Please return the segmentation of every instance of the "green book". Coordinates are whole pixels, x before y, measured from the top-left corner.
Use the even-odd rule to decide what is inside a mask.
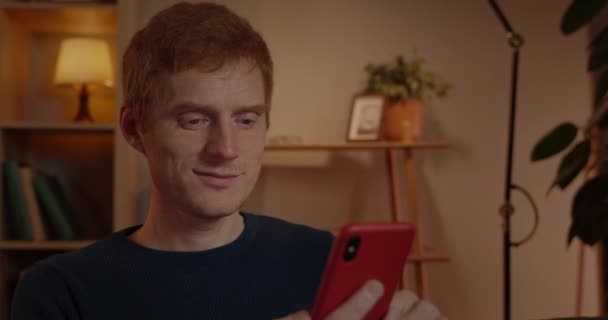
[[[49,177],[42,175],[37,175],[32,181],[33,186],[41,208],[50,223],[56,231],[61,240],[73,240],[77,238],[74,230],[69,221],[65,211],[62,206],[60,200],[54,192],[51,181],[50,181]]]
[[[47,180],[50,187],[65,215],[71,227],[74,232],[76,238],[81,239],[84,234],[84,229],[82,225],[78,220],[75,211],[62,186],[59,180],[56,176],[47,176]]]
[[[17,239],[22,240],[33,240],[32,228],[29,219],[23,191],[21,184],[19,173],[19,165],[17,161],[13,160],[8,160],[3,163],[4,181],[4,186],[5,206],[7,210],[7,214],[11,225],[9,228],[12,229]]]

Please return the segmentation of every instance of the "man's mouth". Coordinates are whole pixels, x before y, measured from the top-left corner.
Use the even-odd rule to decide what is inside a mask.
[[[193,173],[202,178],[205,183],[209,185],[214,187],[223,188],[228,187],[233,184],[240,175],[240,174],[220,172],[216,171],[198,170],[193,169]]]

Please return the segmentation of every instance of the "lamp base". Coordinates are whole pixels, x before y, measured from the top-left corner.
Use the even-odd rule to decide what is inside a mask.
[[[87,122],[94,123],[93,119],[89,111],[88,102],[89,94],[87,84],[82,84],[80,91],[79,98],[79,109],[73,121],[76,122]]]

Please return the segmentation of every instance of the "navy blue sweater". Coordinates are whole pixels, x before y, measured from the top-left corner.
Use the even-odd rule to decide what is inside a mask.
[[[65,319],[164,319],[270,319],[280,317],[299,310],[311,309],[333,238],[329,233],[263,216],[244,214],[245,229],[236,240],[220,248],[199,252],[177,252],[153,250],[137,245],[126,237],[139,227],[128,228],[81,250],[55,256],[35,264],[20,283],[15,293],[11,313],[12,320]]]

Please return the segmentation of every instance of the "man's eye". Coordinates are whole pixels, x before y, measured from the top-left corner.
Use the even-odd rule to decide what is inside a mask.
[[[204,127],[206,127],[209,123],[210,122],[209,118],[203,116],[198,114],[194,115],[195,114],[186,114],[179,117],[178,116],[178,121],[181,126],[188,129],[194,129]]]
[[[246,125],[251,125],[255,124],[256,121],[254,119],[250,119],[244,118],[246,119],[241,119],[241,124]]]
[[[238,124],[242,126],[247,128],[252,127],[257,123],[258,119],[258,115],[252,112],[238,117],[237,120]]]

